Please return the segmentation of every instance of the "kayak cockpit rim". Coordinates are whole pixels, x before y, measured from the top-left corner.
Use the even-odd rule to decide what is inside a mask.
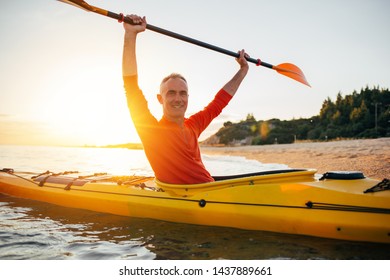
[[[218,176],[212,176],[215,181],[229,180],[232,179],[243,178],[257,176],[271,175],[276,174],[280,174],[296,172],[308,171],[308,169],[283,169],[281,170],[273,170],[263,171],[252,173],[240,174],[236,175]]]
[[[165,191],[172,191],[178,194],[178,192],[187,194],[201,191],[212,190],[235,186],[240,185],[254,185],[259,182],[277,181],[281,180],[285,181],[286,179],[291,180],[296,178],[302,180],[313,181],[315,175],[317,171],[316,169],[286,169],[284,170],[277,170],[263,171],[254,173],[250,173],[238,175],[222,176],[215,176],[215,181],[211,182],[196,184],[189,184],[185,185],[181,184],[171,184],[162,182],[155,178],[155,182],[157,186]]]

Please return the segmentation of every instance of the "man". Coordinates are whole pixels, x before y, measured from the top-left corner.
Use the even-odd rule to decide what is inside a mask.
[[[199,136],[207,127],[214,118],[218,116],[234,95],[247,73],[249,68],[244,50],[239,52],[239,58],[236,59],[240,67],[238,71],[233,77],[216,95],[213,101],[201,111],[188,118],[184,118],[188,103],[188,89],[186,79],[179,74],[172,74],[164,79],[160,86],[160,92],[157,97],[163,108],[163,118],[158,122],[149,111],[146,99],[138,86],[138,77],[136,55],[136,40],[138,33],[145,31],[146,27],[146,18],[135,15],[129,15],[136,25],[124,24],[125,32],[123,54],[123,65],[122,70],[128,105],[132,119],[143,144],[145,153],[149,161],[157,179],[163,182],[175,184],[194,184],[214,181],[202,162],[198,140]]]

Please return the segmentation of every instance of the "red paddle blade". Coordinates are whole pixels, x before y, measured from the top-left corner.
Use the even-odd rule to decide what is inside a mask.
[[[295,65],[290,63],[283,63],[276,66],[272,66],[274,67],[272,69],[276,70],[278,73],[286,76],[304,84],[310,87],[311,87],[301,69]]]
[[[92,9],[92,7],[87,3],[82,0],[57,0],[57,1],[69,4],[77,7],[87,11],[91,11]]]

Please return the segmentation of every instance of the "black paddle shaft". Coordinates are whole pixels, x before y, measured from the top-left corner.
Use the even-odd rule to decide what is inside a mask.
[[[149,24],[147,24],[146,27],[147,29],[167,36],[199,46],[221,53],[234,57],[239,58],[239,53],[228,50],[197,40],[168,30]],[[135,24],[130,18],[122,16],[124,14],[118,14],[108,11],[107,16],[116,19],[120,22],[124,21],[125,22],[131,24]],[[259,59],[249,58],[246,58],[247,61],[255,64],[259,66],[260,65],[272,69],[273,65],[262,61]]]

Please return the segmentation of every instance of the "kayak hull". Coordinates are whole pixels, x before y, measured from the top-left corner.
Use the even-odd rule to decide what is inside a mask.
[[[319,180],[314,170],[302,170],[293,172],[258,175],[187,186],[165,184],[153,178],[138,177],[124,183],[112,182],[108,178],[94,177],[87,180],[67,175],[43,175],[31,180],[31,174],[22,174],[11,172],[0,172],[0,193],[17,197],[41,201],[64,206],[133,217],[148,218],[173,222],[213,226],[231,227],[252,230],[259,230],[331,238],[345,240],[390,243],[390,190],[364,193],[364,191],[376,185],[380,182],[372,179],[337,180],[333,179]]]

